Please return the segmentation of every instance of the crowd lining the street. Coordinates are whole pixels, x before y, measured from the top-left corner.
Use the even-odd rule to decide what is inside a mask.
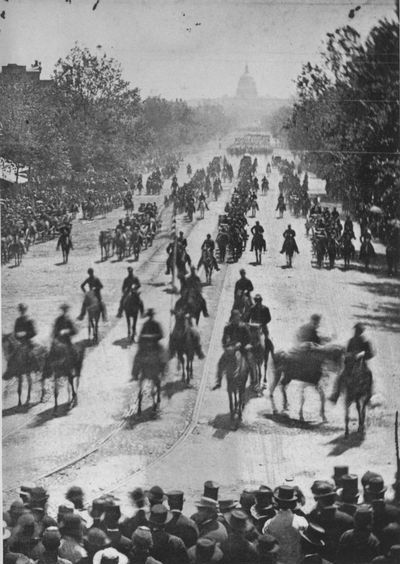
[[[203,493],[195,502],[197,510],[189,519],[184,510],[184,492],[176,490],[165,493],[160,486],[154,486],[147,491],[139,487],[130,492],[130,514],[122,514],[120,501],[112,495],[104,494],[86,507],[82,487],[70,486],[56,514],[49,511],[49,495],[43,487],[31,485],[21,486],[18,499],[3,513],[3,548],[5,564],[164,564],[303,564],[335,564],[400,563],[400,505],[389,499],[383,477],[368,470],[362,477],[349,473],[348,466],[336,466],[331,479],[315,480],[310,486],[310,494],[314,499],[314,507],[307,512],[305,495],[290,478],[274,489],[265,485],[246,488],[237,496],[221,499],[218,483],[205,481]],[[398,487],[396,482],[393,487],[396,495]]]

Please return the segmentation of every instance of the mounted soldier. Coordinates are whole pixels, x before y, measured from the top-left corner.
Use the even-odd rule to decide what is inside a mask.
[[[99,302],[100,307],[103,319],[103,321],[107,321],[106,310],[104,302],[102,300],[101,292],[103,285],[98,277],[94,276],[94,271],[91,267],[87,270],[89,277],[81,284],[81,288],[84,293],[86,292],[85,287],[88,286],[94,293]],[[86,312],[86,303],[84,300],[82,307],[81,312],[77,319],[79,320],[83,320]]]
[[[257,239],[261,239],[263,243],[263,249],[265,252],[266,248],[266,243],[264,237],[263,238],[264,228],[260,225],[259,221],[256,221],[255,225],[251,228],[251,232],[253,236],[251,244],[251,249],[249,250],[253,251],[254,250],[254,246],[257,241]]]
[[[286,250],[287,244],[288,246],[288,241],[293,240],[294,245],[294,249],[299,255],[299,252],[295,238],[296,236],[296,232],[292,229],[290,223],[287,228],[283,233],[284,241],[280,254],[283,254]]]
[[[215,248],[215,243],[210,234],[207,234],[206,238],[203,242],[201,246],[202,255],[198,263],[197,270],[199,270],[200,266],[205,264],[204,263],[203,257],[204,251],[208,251],[211,255],[212,260],[214,268],[218,271],[220,270],[214,254]]]
[[[266,339],[267,339],[269,335],[268,324],[271,320],[271,316],[270,311],[268,307],[262,304],[262,298],[260,294],[256,294],[254,298],[255,304],[256,305],[252,306],[245,320],[250,323],[256,323],[260,325],[263,333]]]
[[[122,294],[117,315],[118,319],[122,317],[122,314],[124,301],[128,294],[133,287],[137,291],[141,286],[139,279],[133,274],[133,268],[128,266],[128,276],[124,280],[122,286]]]

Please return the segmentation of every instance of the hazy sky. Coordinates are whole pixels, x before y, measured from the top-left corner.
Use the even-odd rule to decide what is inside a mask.
[[[327,32],[350,22],[364,37],[379,18],[394,15],[394,0],[347,1],[343,0],[212,0],[100,0],[96,11],[91,10],[95,0],[71,0],[71,5],[63,0],[0,0],[0,9],[6,11],[6,20],[0,20],[0,65],[11,63],[30,65],[36,59],[42,62],[44,78],[49,76],[58,58],[64,57],[75,42],[113,57],[121,63],[125,78],[140,89],[143,96],[160,95],[170,98],[195,98],[234,95],[238,79],[247,61],[260,95],[286,98],[294,93],[293,81],[301,70],[302,63],[315,60]],[[349,9],[361,5],[354,19],[348,19]]]

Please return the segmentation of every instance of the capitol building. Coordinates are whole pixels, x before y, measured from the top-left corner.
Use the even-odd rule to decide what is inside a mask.
[[[260,96],[257,89],[256,81],[250,73],[249,66],[246,63],[243,74],[239,77],[235,94],[232,97],[227,95],[219,98],[198,100],[190,102],[194,105],[199,105],[207,103],[213,104],[217,104],[223,107],[226,113],[234,117],[239,127],[244,127],[255,126],[265,117],[275,111],[279,108],[288,104],[288,99],[277,98],[273,98],[266,96]]]

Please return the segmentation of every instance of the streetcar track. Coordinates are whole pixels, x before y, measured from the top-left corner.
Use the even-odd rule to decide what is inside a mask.
[[[204,366],[202,375],[196,397],[196,401],[191,418],[178,438],[164,453],[150,461],[149,464],[130,473],[128,477],[123,479],[129,479],[134,475],[152,466],[167,456],[181,444],[193,431],[197,425],[202,403],[206,389],[208,368],[210,363],[210,357],[209,352],[213,342],[218,327],[219,330],[218,313],[221,306],[220,303],[214,323],[209,348]],[[97,444],[83,453],[34,479],[36,483],[61,473],[65,470],[77,464],[98,451],[116,435],[120,431],[122,431],[135,412],[135,406],[136,401],[122,417],[118,425],[96,443]],[[168,237],[168,228],[163,230],[158,234],[157,239],[161,244],[154,246],[154,250],[140,266],[141,274],[153,264],[155,263],[164,265],[166,261],[152,260],[162,248],[162,240]],[[6,438],[17,434],[24,428],[28,428],[28,424],[36,418],[40,411],[33,414],[29,419],[16,429],[9,432]],[[187,225],[188,229],[184,236],[189,237],[191,233],[198,223],[199,219],[195,217],[196,221]],[[223,273],[223,279],[221,283],[221,294],[223,291],[228,270],[228,266]],[[3,493],[11,492],[20,486],[14,486],[3,490]],[[121,484],[118,484],[109,491],[113,491]],[[227,188],[231,188],[232,184],[229,184]],[[161,211],[166,211],[166,207]],[[147,281],[142,284],[146,285]]]

